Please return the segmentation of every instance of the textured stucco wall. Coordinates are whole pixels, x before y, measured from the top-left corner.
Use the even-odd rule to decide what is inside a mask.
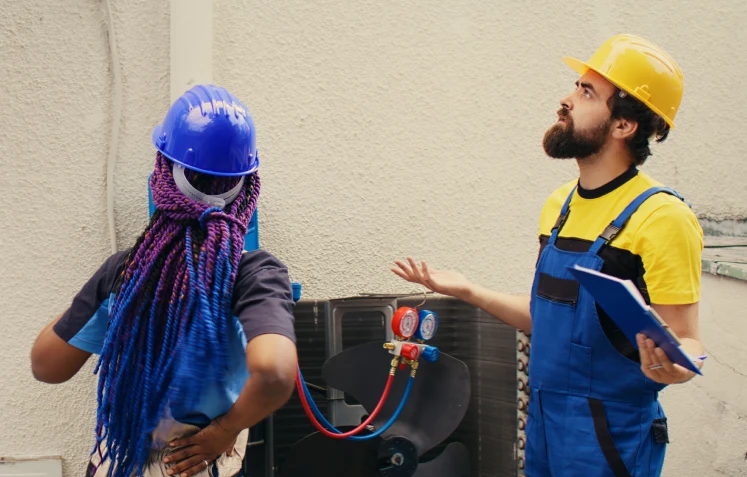
[[[688,476],[747,476],[747,318],[747,282],[704,274],[702,285],[703,295],[700,305],[701,339],[709,357],[704,367],[704,375],[682,385],[670,387],[662,393],[662,402],[667,414],[670,431],[670,443],[665,463],[664,477]]]
[[[261,243],[291,266],[292,279],[303,283],[305,296],[323,297],[372,292],[413,291],[387,271],[392,259],[408,254],[427,258],[436,266],[457,268],[485,285],[516,293],[528,291],[535,259],[537,216],[547,193],[576,174],[574,163],[545,159],[540,145],[543,132],[554,120],[558,102],[577,78],[559,59],[569,53],[585,58],[609,35],[623,31],[640,34],[666,47],[685,70],[686,91],[676,128],[644,169],[685,194],[698,214],[719,218],[747,217],[747,172],[741,165],[741,112],[747,109],[747,91],[740,86],[747,71],[747,56],[735,53],[735,45],[746,44],[742,1],[680,2],[675,10],[669,2],[425,2],[418,4],[388,1],[249,2],[215,1],[213,79],[244,99],[257,121],[263,185],[260,209]],[[81,475],[92,437],[94,382],[89,371],[58,387],[35,384],[29,373],[28,351],[37,331],[63,309],[80,286],[109,253],[105,183],[113,98],[105,10],[101,2],[26,0],[0,8],[0,64],[5,74],[0,94],[6,109],[0,117],[1,189],[6,199],[0,218],[5,227],[0,236],[0,363],[0,455],[64,455],[66,476]],[[115,175],[117,237],[120,247],[130,246],[147,219],[145,180],[152,166],[151,129],[162,117],[169,103],[169,3],[111,0],[123,82],[123,110]],[[667,465],[669,475],[719,475],[688,472],[698,465],[733,470],[733,450],[721,435],[744,435],[744,391],[723,391],[709,377],[689,389],[703,389],[698,420],[690,421],[692,397],[683,386],[666,397],[675,438]],[[707,337],[711,346],[733,337],[724,316],[743,316],[745,293],[737,285],[706,288],[703,299],[713,302]],[[716,358],[738,369],[745,351],[736,345]],[[706,422],[711,428],[710,452],[698,440]]]
[[[83,475],[92,442],[95,405],[95,383],[90,365],[68,383],[58,386],[43,385],[32,380],[28,355],[37,332],[68,306],[72,297],[111,251],[106,214],[106,170],[113,109],[112,79],[105,3],[91,0],[53,1],[25,0],[21,2],[4,2],[0,12],[0,64],[3,74],[0,96],[4,110],[0,117],[0,190],[4,198],[0,214],[0,323],[0,456],[63,455],[65,476]],[[116,168],[116,220],[122,245],[132,241],[147,218],[147,196],[142,184],[152,164],[150,130],[169,104],[168,73],[168,2],[111,1],[123,86],[122,119]]]
[[[686,91],[675,129],[644,169],[683,193],[701,216],[747,217],[747,169],[741,167],[740,114],[747,106],[747,92],[738,86],[747,70],[747,56],[734,54],[733,45],[745,38],[744,9],[741,1],[681,4],[675,11],[667,2],[455,2],[429,2],[418,7],[404,1],[296,2],[258,8],[251,2],[217,2],[213,76],[243,97],[257,120],[264,181],[260,215],[263,244],[290,263],[295,279],[304,283],[306,295],[323,296],[367,292],[402,291],[403,285],[385,271],[393,257],[411,253],[445,267],[458,267],[480,282],[512,291],[527,291],[534,262],[537,215],[548,192],[576,174],[575,163],[545,159],[541,146],[542,135],[555,118],[559,100],[572,89],[576,76],[560,59],[570,53],[586,59],[606,37],[621,31],[643,35],[665,46],[680,63],[686,78]]]

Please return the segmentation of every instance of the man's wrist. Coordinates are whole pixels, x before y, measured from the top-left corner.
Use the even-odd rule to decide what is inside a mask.
[[[473,305],[477,295],[477,287],[472,282],[468,282],[465,286],[457,290],[454,297]]]

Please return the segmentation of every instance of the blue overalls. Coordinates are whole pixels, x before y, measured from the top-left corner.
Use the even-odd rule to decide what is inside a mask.
[[[603,231],[587,252],[568,252],[555,247],[558,234],[569,214],[569,205],[576,190],[575,186],[564,204],[548,241],[538,260],[531,298],[532,336],[532,353],[529,365],[529,383],[530,395],[526,433],[526,477],[651,477],[660,475],[667,441],[666,418],[657,398],[658,392],[666,387],[645,377],[637,363],[619,353],[610,342],[600,325],[594,300],[566,269],[576,264],[599,271],[604,263],[598,255],[601,247],[610,242],[644,201],[654,194],[662,192],[681,197],[674,191],[661,187],[651,188],[640,195]]]

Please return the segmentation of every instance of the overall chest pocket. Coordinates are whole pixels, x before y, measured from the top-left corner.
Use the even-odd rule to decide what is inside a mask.
[[[558,278],[541,271],[537,285],[537,296],[556,303],[575,306],[578,301],[580,283],[573,279],[566,279]]]

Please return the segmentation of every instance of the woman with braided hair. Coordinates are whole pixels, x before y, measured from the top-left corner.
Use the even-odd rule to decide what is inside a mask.
[[[247,108],[223,88],[200,85],[189,90],[171,106],[162,125],[155,128],[152,139],[158,151],[150,184],[156,211],[133,247],[110,256],[79,292],[68,309],[41,332],[31,351],[33,375],[42,382],[61,383],[75,375],[92,354],[100,355],[94,371],[98,376],[96,440],[87,473],[89,477],[172,476],[185,477],[204,472],[230,477],[240,471],[249,429],[285,403],[293,390],[297,363],[293,317],[293,296],[286,266],[266,251],[244,251],[244,238],[260,192],[254,124]]]

